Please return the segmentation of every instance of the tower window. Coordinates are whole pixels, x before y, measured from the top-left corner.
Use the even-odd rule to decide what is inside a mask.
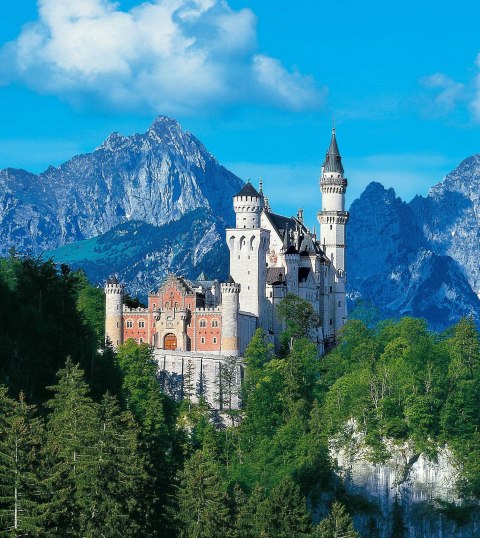
[[[330,230],[334,229],[333,228],[332,224],[330,224]]]
[[[203,337],[201,337],[201,343],[204,344],[205,342],[205,338]]]
[[[138,323],[139,328],[145,328],[145,322],[144,320],[140,320]]]
[[[212,319],[212,328],[214,328],[218,327],[218,320],[214,319],[213,321]]]
[[[341,301],[338,302],[338,307],[341,307]]]
[[[129,328],[133,328],[133,321],[131,320],[127,320],[126,323],[126,327]]]
[[[332,286],[329,286],[331,287],[329,288],[331,293],[333,290]]]
[[[216,344],[217,342],[217,338],[215,337],[213,337],[213,344]]]
[[[333,321],[331,318],[330,320],[330,325],[334,324],[333,323]]]
[[[201,319],[199,325],[201,328],[205,328],[206,326],[206,320],[202,319],[202,321]]]

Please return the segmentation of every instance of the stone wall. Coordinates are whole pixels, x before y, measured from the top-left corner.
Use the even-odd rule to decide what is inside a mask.
[[[221,375],[220,370],[221,364],[225,364],[230,361],[235,361],[234,368],[235,386],[231,392],[231,409],[238,409],[240,405],[239,392],[243,370],[242,359],[238,357],[232,357],[219,354],[177,351],[169,351],[161,349],[154,349],[154,355],[159,367],[160,381],[164,392],[178,401],[187,396],[196,403],[202,395],[212,408],[219,409],[226,406],[226,401],[222,407],[220,403],[219,384]],[[226,400],[225,393],[222,400]]]

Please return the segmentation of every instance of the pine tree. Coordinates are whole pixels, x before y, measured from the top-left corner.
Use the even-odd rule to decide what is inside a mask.
[[[234,538],[260,538],[262,530],[259,513],[259,508],[264,501],[265,497],[263,490],[259,485],[256,485],[251,494],[247,496],[240,487],[236,484],[233,491],[234,503],[234,530],[233,534]]]
[[[219,538],[227,535],[230,523],[228,499],[223,486],[217,466],[203,451],[196,451],[185,466],[181,479],[178,495],[179,510],[178,517],[180,528],[180,537],[185,538]]]
[[[54,393],[53,398],[46,404],[50,411],[47,423],[46,443],[44,449],[44,466],[45,476],[43,484],[45,524],[49,532],[67,537],[81,535],[80,523],[81,511],[84,506],[83,499],[78,497],[87,487],[88,482],[91,478],[96,456],[95,435],[99,430],[98,410],[89,395],[89,389],[81,369],[68,358],[64,369],[58,371],[58,384],[50,388]]]
[[[39,419],[34,416],[35,410],[33,406],[28,406],[22,393],[17,403],[7,397],[6,389],[2,387],[0,391],[0,521],[1,529],[7,529],[8,536],[30,536],[37,535],[40,530],[40,520],[38,510],[38,478],[36,472],[38,468],[38,451],[41,441],[42,425]]]
[[[314,536],[317,538],[360,538],[360,534],[354,530],[352,519],[342,504],[336,501],[332,505],[331,511],[328,517],[321,521],[314,531]]]
[[[143,518],[145,535],[152,536],[172,536],[171,519],[167,515],[173,493],[173,483],[175,475],[182,462],[183,455],[174,422],[175,416],[173,412],[167,417],[166,406],[169,401],[161,392],[158,378],[157,365],[151,347],[146,344],[137,345],[133,340],[129,340],[117,351],[117,359],[123,373],[122,396],[125,407],[131,412],[140,428],[140,451],[145,463],[145,467],[150,479],[143,490]]]
[[[92,465],[84,468],[87,472],[83,480],[78,483],[77,498],[80,506],[79,525],[83,538],[94,538],[101,536],[114,538],[118,536],[131,537],[137,536],[140,528],[138,515],[145,477],[141,459],[138,454],[138,431],[130,413],[122,413],[114,397],[106,393],[99,408],[99,428],[96,434]]]
[[[270,538],[289,538],[294,537],[299,538],[308,536],[311,530],[310,517],[306,507],[306,501],[300,492],[300,488],[294,482],[291,478],[287,477],[273,488],[266,500],[262,503],[259,514],[262,531],[261,535]]]

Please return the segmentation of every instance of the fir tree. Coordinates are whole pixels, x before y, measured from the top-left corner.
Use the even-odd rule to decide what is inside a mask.
[[[37,471],[39,463],[39,457],[38,453],[42,438],[42,422],[34,416],[35,407],[27,405],[23,393],[17,403],[8,398],[5,388],[1,387],[0,392],[0,523],[2,529],[7,529],[8,536],[35,536],[41,531],[38,504],[38,480]]]
[[[341,503],[335,501],[332,506],[331,511],[328,517],[321,521],[314,531],[314,536],[317,538],[360,538],[360,534],[355,531],[351,517]]]
[[[311,530],[310,517],[306,507],[306,502],[300,493],[300,489],[291,478],[287,477],[274,487],[267,498],[262,504],[260,510],[260,525],[262,529],[262,536],[274,538],[289,538],[294,537],[299,538],[308,536]]]
[[[224,490],[217,464],[203,451],[196,451],[186,464],[182,474],[178,494],[179,511],[178,516],[180,527],[180,537],[185,538],[216,538],[227,535],[230,523],[230,519],[228,503],[228,498]]]
[[[121,412],[116,400],[106,393],[99,408],[99,428],[96,433],[95,448],[91,467],[87,468],[89,474],[79,484],[77,494],[80,507],[79,525],[83,538],[94,538],[101,536],[113,538],[118,536],[131,537],[137,536],[141,527],[138,515],[140,511],[145,475],[138,452],[138,431],[130,413]]]
[[[50,533],[57,533],[63,536],[81,536],[80,519],[87,516],[80,514],[85,507],[81,494],[87,489],[93,478],[96,450],[96,434],[100,427],[97,408],[89,396],[89,387],[85,381],[83,371],[68,358],[64,369],[59,371],[57,385],[49,388],[54,392],[54,397],[46,404],[50,411],[47,423],[46,443],[44,447],[44,470],[46,474],[43,485],[45,503],[43,508],[45,516],[47,529]]]

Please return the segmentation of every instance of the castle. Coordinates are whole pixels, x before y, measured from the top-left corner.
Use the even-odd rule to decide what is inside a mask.
[[[320,237],[304,225],[303,210],[299,210],[296,217],[287,218],[272,211],[260,185],[258,192],[249,181],[232,199],[237,222],[234,228],[226,229],[226,240],[230,254],[230,276],[226,283],[208,280],[203,273],[194,281],[170,274],[155,293],[149,295],[147,308],[128,308],[124,303],[124,286],[115,278],[108,280],[105,286],[106,302],[106,338],[116,347],[129,339],[152,344],[166,391],[181,398],[184,393],[186,372],[196,387],[196,397],[201,393],[214,405],[216,391],[215,386],[227,357],[241,357],[256,328],[263,328],[273,344],[278,347],[280,334],[283,328],[275,313],[276,305],[290,292],[310,302],[321,321],[313,336],[322,354],[326,341],[333,339],[345,322],[347,315],[345,287],[346,277],[345,259],[346,231],[349,215],[345,208],[345,195],[347,184],[334,128],[330,144],[323,164],[320,185],[322,196],[322,209],[318,214]],[[241,377],[241,360],[237,360],[238,385]]]

